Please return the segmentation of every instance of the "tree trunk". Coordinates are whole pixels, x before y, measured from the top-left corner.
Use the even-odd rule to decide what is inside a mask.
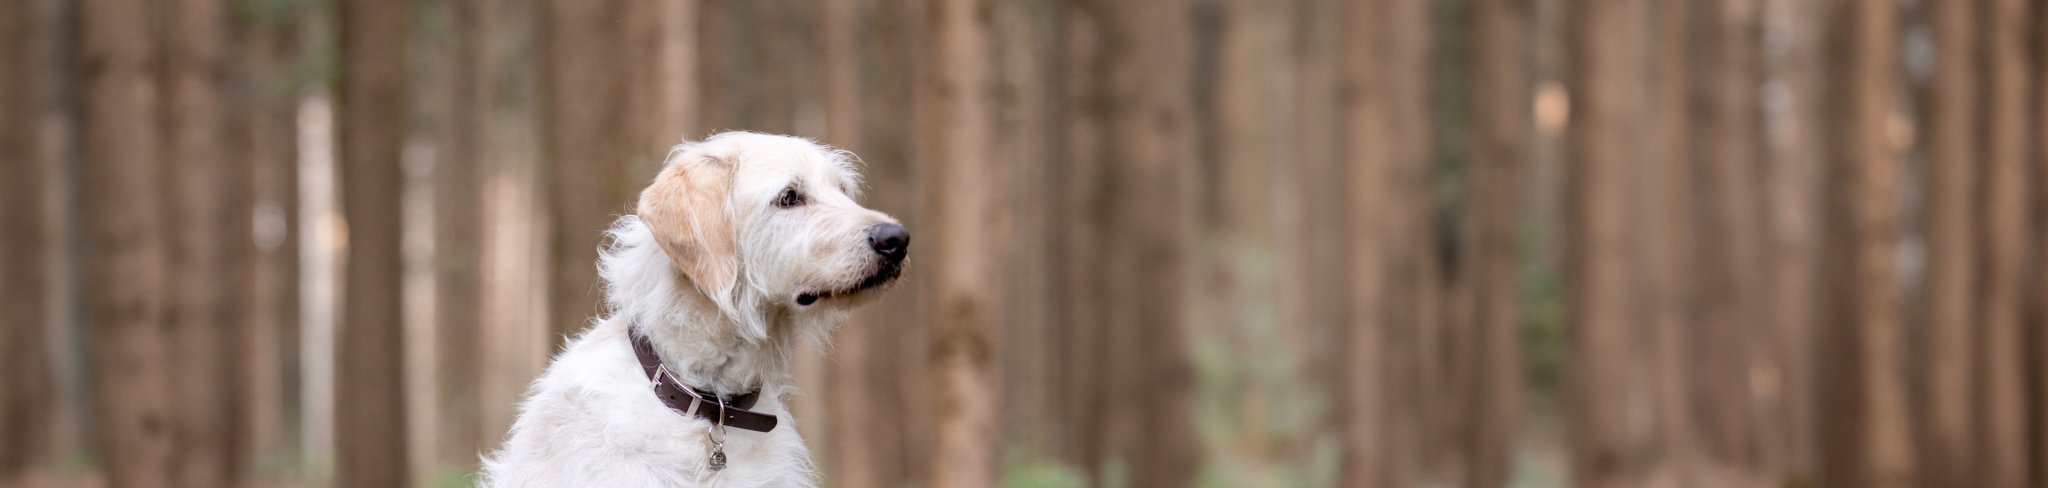
[[[38,136],[45,114],[40,99],[54,77],[35,74],[52,68],[40,51],[49,48],[55,31],[37,28],[38,16],[23,13],[0,20],[0,66],[9,66],[22,75],[0,78],[0,158],[10,162],[0,166],[0,235],[0,276],[14,277],[0,284],[0,346],[5,373],[0,373],[0,437],[10,441],[0,448],[0,481],[11,480],[51,459],[45,452],[53,438],[49,423],[55,401],[49,394],[54,386],[44,335],[47,318],[45,309],[48,280],[43,268],[44,249],[43,218],[46,198],[43,189],[44,154]]]
[[[866,206],[896,216],[920,240],[936,235],[927,230],[914,180],[921,172],[915,169],[913,127],[902,122],[916,117],[912,105],[901,101],[915,99],[920,56],[914,55],[923,41],[924,13],[915,2],[832,2],[821,16],[826,25],[820,36],[824,44],[823,75],[826,141],[855,151],[865,163]],[[930,343],[920,319],[927,284],[911,278],[894,287],[885,297],[855,312],[831,347],[832,364],[824,387],[834,406],[827,414],[826,479],[835,486],[870,487],[916,485],[929,471],[916,460],[928,457],[929,424],[887,425],[870,421],[879,412],[913,412],[912,418],[922,418],[932,405],[916,395],[928,381],[905,382],[903,378],[920,377],[930,359],[922,346]],[[935,262],[918,247],[912,263]]]
[[[432,188],[433,223],[434,343],[436,441],[435,463],[443,467],[453,467],[466,472],[475,468],[479,452],[492,447],[480,428],[480,387],[485,343],[476,339],[483,335],[483,257],[485,218],[482,192],[486,150],[495,113],[493,103],[505,94],[491,58],[491,26],[486,25],[487,0],[455,0],[444,6],[451,30],[443,59],[453,66],[445,71],[451,91],[443,91],[448,103],[438,156],[433,163]]]
[[[1346,333],[1340,363],[1343,399],[1336,403],[1342,410],[1346,450],[1340,464],[1339,483],[1348,486],[1407,486],[1417,482],[1432,446],[1429,432],[1441,418],[1429,413],[1436,399],[1422,390],[1430,383],[1434,325],[1435,261],[1432,178],[1433,145],[1428,76],[1432,71],[1428,7],[1418,0],[1356,2],[1341,12],[1348,24],[1372,28],[1340,29],[1339,120],[1347,144],[1339,149],[1342,159],[1351,160],[1349,222],[1352,325]]]
[[[542,69],[531,61],[540,57],[539,42],[532,33],[539,27],[540,0],[483,0],[473,4],[476,29],[470,41],[483,44],[476,72],[490,80],[475,90],[495,93],[488,105],[473,108],[480,111],[483,134],[478,153],[484,226],[480,324],[483,366],[479,388],[479,431],[495,443],[511,425],[520,399],[536,375],[541,372],[559,337],[547,311],[552,290],[544,280],[551,256],[546,255],[546,209],[540,197],[542,135],[540,89]]]
[[[1967,1],[1933,2],[1930,20],[1935,50],[1932,86],[1928,98],[1928,193],[1926,234],[1928,253],[1926,316],[1917,379],[1921,386],[1914,396],[1920,399],[1916,436],[1929,450],[1919,463],[1926,483],[1951,486],[1976,486],[1972,452],[1970,409],[1973,402],[1971,360],[1977,323],[1974,318],[1977,279],[1974,259],[1976,232],[1974,219],[1977,176],[1977,129],[1976,60],[1974,55],[1975,5]]]
[[[1657,213],[1679,197],[1656,193],[1671,188],[1650,165],[1668,178],[1674,163],[1662,160],[1683,152],[1656,142],[1680,142],[1672,123],[1682,121],[1681,115],[1660,114],[1683,84],[1670,76],[1672,58],[1659,71],[1654,48],[1663,42],[1650,27],[1661,21],[1649,1],[1576,4],[1568,47],[1574,58],[1568,176],[1566,283],[1567,338],[1566,397],[1573,484],[1581,486],[1643,486],[1671,476],[1670,465],[1679,453],[1669,452],[1672,399],[1671,342],[1677,329],[1669,314],[1674,252],[1671,235],[1654,244],[1646,234],[1673,230],[1676,226],[1646,227],[1651,221],[1674,216]]]
[[[1460,410],[1467,416],[1466,437],[1460,441],[1468,473],[1460,484],[1478,487],[1495,487],[1507,485],[1523,408],[1521,321],[1518,243],[1521,227],[1521,168],[1528,164],[1529,114],[1527,71],[1523,47],[1533,6],[1509,0],[1474,0],[1469,6],[1471,42],[1471,101],[1472,149],[1465,169],[1466,195],[1460,281],[1471,289],[1467,305],[1472,333],[1470,377],[1458,379],[1475,390]]]
[[[174,265],[177,311],[175,315],[178,384],[176,433],[181,474],[171,483],[189,486],[226,486],[235,484],[241,465],[235,457],[241,390],[236,372],[243,370],[237,350],[240,311],[236,302],[246,291],[249,250],[246,161],[228,156],[223,82],[226,78],[226,6],[209,0],[179,0],[169,4],[165,35],[166,59],[162,81],[168,98],[165,134],[175,197],[173,226],[176,237]]]
[[[1895,85],[1896,11],[1891,3],[1837,0],[1823,18],[1831,18],[1828,113],[1835,117],[1830,131],[1823,245],[1836,251],[1824,258],[1824,272],[1831,282],[1824,295],[1817,354],[1819,370],[1822,451],[1819,482],[1826,486],[1892,487],[1913,485],[1916,477],[1912,463],[1915,448],[1909,443],[1902,370],[1903,326],[1900,319],[1899,276],[1895,262],[1900,174],[1896,144],[1887,131]]]
[[[1819,78],[1822,60],[1821,2],[1814,0],[1769,0],[1765,6],[1767,38],[1784,40],[1766,53],[1768,85],[1776,87],[1780,102],[1766,104],[1767,130],[1766,180],[1769,244],[1765,259],[1770,270],[1768,304],[1772,338],[1768,352],[1758,356],[1769,360],[1758,369],[1758,394],[1764,398],[1759,429],[1772,433],[1768,457],[1785,483],[1812,484],[1817,456],[1813,339],[1817,319],[1818,267],[1821,159],[1824,137]]]
[[[994,206],[1006,250],[1000,258],[1003,290],[999,296],[1002,308],[990,336],[996,347],[994,384],[1001,397],[997,404],[998,431],[992,444],[998,468],[1049,462],[1050,442],[1067,420],[1053,417],[1067,399],[1056,387],[1056,365],[1065,355],[1052,343],[1058,323],[1052,318],[1057,312],[1053,249],[1058,242],[1051,198],[1056,172],[1050,158],[1052,133],[1057,129],[1050,104],[1056,99],[1058,75],[1052,53],[1057,3],[1049,1],[991,1],[992,89],[990,111],[995,122],[992,161],[999,163],[1000,171],[993,173],[994,198],[1003,205]]]
[[[1197,412],[1240,420],[1239,425],[1202,439],[1205,469],[1223,475],[1212,482],[1227,485],[1276,484],[1293,471],[1265,469],[1298,461],[1315,434],[1289,424],[1299,404],[1278,399],[1306,397],[1323,389],[1300,373],[1313,362],[1309,354],[1287,354],[1304,349],[1316,323],[1306,319],[1307,296],[1286,305],[1290,320],[1282,319],[1278,302],[1284,292],[1278,278],[1282,272],[1301,272],[1285,259],[1307,257],[1279,252],[1283,239],[1301,236],[1299,226],[1282,231],[1281,195],[1328,199],[1342,198],[1341,192],[1318,194],[1282,186],[1303,173],[1308,145],[1291,138],[1300,131],[1302,120],[1294,116],[1303,100],[1291,96],[1300,62],[1293,53],[1298,41],[1289,32],[1299,4],[1229,0],[1193,8],[1193,63],[1199,71],[1189,74],[1194,100],[1196,159],[1181,164],[1197,172],[1198,232],[1188,254],[1194,257],[1185,273],[1198,284],[1188,305],[1190,340],[1196,350],[1227,350],[1237,357],[1217,362],[1200,377]],[[1334,144],[1326,138],[1316,152],[1326,159]],[[1300,199],[1287,202],[1291,211],[1299,211]]]
[[[1186,74],[1190,66],[1188,4],[1176,1],[1157,2],[1116,2],[1100,6],[1105,28],[1105,136],[1105,183],[1110,184],[1106,228],[1117,230],[1104,238],[1104,306],[1099,339],[1109,353],[1099,374],[1107,374],[1105,407],[1099,410],[1107,456],[1096,459],[1124,465],[1131,486],[1183,486],[1192,482],[1199,451],[1193,434],[1193,373],[1187,344],[1187,311],[1188,244],[1193,239],[1194,195],[1188,162],[1194,160],[1195,136]]]
[[[45,271],[45,195],[43,171],[50,167],[40,136],[46,113],[42,100],[57,77],[45,73],[55,68],[44,54],[54,43],[57,31],[36,25],[43,20],[22,8],[0,20],[0,66],[9,67],[12,75],[0,77],[0,162],[0,213],[0,270],[0,316],[0,440],[0,484],[27,483],[22,478],[54,460],[55,379],[45,334],[49,316],[45,310],[51,282]]]
[[[637,125],[645,108],[634,103],[632,78],[616,73],[623,66],[639,66],[648,61],[634,56],[627,1],[548,0],[544,4],[544,75],[543,83],[546,165],[549,221],[553,224],[549,246],[550,328],[555,346],[586,328],[600,311],[601,288],[597,277],[596,261],[603,234],[616,215],[629,211],[632,199],[653,173],[631,170],[649,165]]]
[[[930,367],[935,441],[929,482],[938,486],[985,486],[995,484],[996,408],[998,401],[992,369],[995,344],[991,336],[1001,315],[995,287],[986,283],[990,276],[1005,276],[997,259],[1005,255],[1000,245],[1006,238],[997,225],[999,156],[995,150],[994,101],[988,4],[974,0],[939,0],[925,11],[927,65],[915,99],[920,137],[916,150],[928,208],[933,210],[920,234],[926,235],[936,283],[924,289],[932,294],[925,303],[932,327]]]
[[[901,429],[877,429],[871,421],[881,410],[873,406],[892,396],[880,389],[893,387],[893,383],[870,381],[874,375],[888,376],[889,355],[883,350],[891,340],[889,329],[905,322],[896,315],[914,283],[906,282],[886,299],[854,311],[849,322],[838,331],[826,352],[834,366],[822,369],[826,377],[816,381],[821,400],[798,406],[833,405],[822,411],[800,410],[805,421],[818,422],[804,425],[824,479],[835,486],[862,488],[894,484],[883,477],[893,467],[902,465],[891,456],[901,444]],[[825,1],[821,12],[820,47],[823,57],[825,141],[855,151],[866,162],[864,175],[868,188],[867,206],[908,219],[897,212],[911,205],[882,205],[905,199],[897,189],[909,186],[895,168],[907,166],[902,159],[870,153],[862,119],[865,115],[864,93],[877,90],[868,86],[863,68],[888,58],[869,51],[869,18],[878,16],[877,6],[865,1]],[[804,372],[798,372],[798,381],[805,381]]]
[[[1053,446],[1063,464],[1080,467],[1097,486],[1105,483],[1101,468],[1108,455],[1105,443],[1110,386],[1107,377],[1110,346],[1105,342],[1107,277],[1103,252],[1111,228],[1109,218],[1113,194],[1108,187],[1108,111],[1099,103],[1109,96],[1107,75],[1114,59],[1108,54],[1112,35],[1107,2],[1067,2],[1058,14],[1058,50],[1061,93],[1057,116],[1065,130],[1055,133],[1061,185],[1054,214],[1064,223],[1056,249],[1060,311],[1054,319],[1061,324],[1056,341],[1068,354],[1058,373],[1058,385],[1070,396],[1058,415],[1072,421]]]
[[[1684,276],[1696,286],[1680,310],[1694,320],[1685,332],[1689,390],[1681,401],[1696,409],[1689,419],[1709,481],[1720,483],[1764,483],[1766,477],[1758,468],[1757,446],[1763,433],[1755,429],[1753,388],[1749,372],[1757,362],[1757,349],[1772,340],[1761,323],[1764,275],[1761,174],[1761,137],[1760,7],[1735,3],[1690,3],[1687,9],[1690,47],[1691,113],[1695,138],[1685,144],[1692,159],[1688,181],[1678,182],[1698,189],[1689,205],[1689,227],[1698,228],[1697,244],[1689,260],[1694,270]]]
[[[658,169],[670,148],[688,138],[702,137],[692,131],[702,130],[697,122],[698,94],[696,31],[697,17],[695,2],[664,0],[633,0],[626,11],[627,48],[638,59],[632,71],[631,92],[637,112],[633,175],[645,175],[648,180]]]
[[[1983,4],[1986,22],[1976,28],[1984,37],[1979,52],[1984,56],[1983,107],[1982,155],[1976,195],[1978,285],[1974,307],[1979,312],[1973,372],[1974,467],[1977,486],[1996,487],[2033,486],[2028,483],[2028,423],[2022,323],[2026,307],[2023,295],[2029,273],[2025,271],[2030,230],[2027,206],[2029,145],[2027,100],[2029,88],[2028,64],[2040,53],[2029,50],[2027,0],[1992,0]]]
[[[400,164],[407,126],[406,105],[407,39],[412,17],[411,3],[404,0],[344,2],[339,9],[341,78],[338,87],[338,144],[343,215],[348,229],[344,301],[338,336],[336,393],[337,483],[341,486],[401,486],[410,482],[403,354],[401,225],[403,176]]]
[[[1351,208],[1352,188],[1347,169],[1352,166],[1351,128],[1345,125],[1349,104],[1331,102],[1340,100],[1339,71],[1353,63],[1343,42],[1347,32],[1355,32],[1342,14],[1348,1],[1302,0],[1295,2],[1287,31],[1295,44],[1285,47],[1295,53],[1298,72],[1290,85],[1281,85],[1282,93],[1291,93],[1292,119],[1290,132],[1296,152],[1292,158],[1270,158],[1274,227],[1276,234],[1273,303],[1279,323],[1295,329],[1303,387],[1318,391],[1323,405],[1307,422],[1316,426],[1346,426],[1353,412],[1348,409],[1351,374],[1343,368],[1355,360],[1347,341],[1353,328],[1351,236],[1351,213],[1369,210]],[[1313,442],[1323,432],[1302,432],[1303,440]],[[1336,435],[1343,440],[1350,434],[1340,430]],[[1277,456],[1299,456],[1294,452],[1282,452]]]
[[[266,8],[233,13],[230,28],[235,53],[231,129],[234,155],[248,172],[253,252],[238,354],[246,358],[240,376],[244,388],[238,458],[250,464],[270,460],[296,446],[299,405],[299,255],[297,113],[301,85],[289,72],[299,60],[293,33],[302,27],[295,8]]]
[[[2034,450],[2029,460],[2032,480],[2038,484],[2048,484],[2048,420],[2048,387],[2048,356],[2048,254],[2041,251],[2048,248],[2048,57],[2036,56],[2034,67],[2032,132],[2030,139],[2035,142],[2031,173],[2034,205],[2033,254],[2032,292],[2022,302],[2032,303],[2033,313],[2027,328],[2032,363],[2028,365],[2031,372],[2032,409],[2031,438]],[[2048,53],[2048,8],[2036,5],[2033,11],[2033,53]]]
[[[1649,6],[1651,16],[1649,74],[1643,81],[1651,93],[1643,122],[1653,125],[1649,140],[1633,158],[1638,171],[1632,195],[1634,224],[1640,243],[1635,250],[1641,280],[1637,285],[1647,295],[1639,309],[1641,323],[1648,325],[1649,346],[1635,351],[1641,364],[1654,365],[1654,381],[1642,391],[1654,392],[1656,444],[1663,452],[1653,461],[1653,480],[1694,484],[1710,484],[1700,451],[1700,435],[1693,421],[1703,406],[1693,404],[1688,395],[1695,371],[1712,369],[1687,356],[1699,321],[1689,308],[1699,285],[1694,264],[1689,260],[1700,247],[1691,209],[1697,190],[1692,180],[1693,155],[1687,150],[1694,134],[1688,97],[1693,84],[1686,61],[1690,54],[1686,31],[1690,11],[1680,2],[1652,2]]]
[[[86,265],[81,303],[89,335],[89,361],[93,374],[92,397],[122,401],[94,401],[94,422],[111,486],[144,486],[174,480],[179,466],[175,379],[173,338],[173,246],[170,209],[160,185],[170,177],[164,146],[161,105],[167,97],[161,92],[156,69],[164,59],[156,2],[98,0],[81,3],[81,66],[86,66],[81,121],[81,187],[95,189],[94,198],[81,198],[86,251],[79,257]]]

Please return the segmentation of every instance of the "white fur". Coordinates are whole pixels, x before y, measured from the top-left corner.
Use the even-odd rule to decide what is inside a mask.
[[[531,387],[503,448],[484,460],[484,485],[501,487],[638,486],[814,487],[813,467],[787,407],[792,388],[789,367],[799,341],[818,339],[827,333],[866,292],[825,299],[806,307],[794,298],[804,292],[844,290],[877,271],[876,258],[866,239],[867,228],[894,220],[853,202],[858,179],[847,154],[802,139],[746,133],[727,133],[673,150],[668,165],[689,164],[692,157],[730,163],[730,193],[722,210],[732,219],[735,236],[696,236],[700,239],[732,238],[738,250],[739,284],[730,294],[704,290],[685,276],[657,242],[656,232],[704,232],[700,229],[653,229],[637,215],[619,218],[599,262],[609,314],[571,340]],[[727,468],[713,473],[706,467],[708,422],[671,412],[652,394],[630,346],[628,326],[637,327],[654,343],[665,364],[690,386],[729,395],[761,388],[761,397],[752,410],[779,417],[777,428],[767,434],[734,428],[726,429]],[[777,208],[770,202],[794,181],[805,189],[811,203],[799,208]]]

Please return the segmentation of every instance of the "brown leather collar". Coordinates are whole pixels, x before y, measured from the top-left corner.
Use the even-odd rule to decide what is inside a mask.
[[[719,413],[723,413],[723,425],[760,432],[768,432],[774,429],[778,422],[777,416],[746,410],[755,404],[760,394],[760,390],[728,397],[720,397],[710,392],[695,389],[678,383],[666,370],[649,340],[636,330],[630,330],[632,345],[644,374],[650,379],[654,394],[670,409],[680,414],[719,423]]]

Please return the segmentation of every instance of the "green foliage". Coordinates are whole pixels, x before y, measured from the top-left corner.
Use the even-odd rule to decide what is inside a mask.
[[[1326,417],[1326,393],[1303,379],[1299,351],[1292,350],[1270,321],[1253,320],[1242,324],[1247,328],[1236,341],[1229,342],[1206,336],[1196,343],[1194,359],[1197,375],[1196,428],[1206,456],[1195,477],[1198,487],[1299,487],[1330,486],[1334,481],[1338,458],[1337,437],[1318,422]]]
[[[472,467],[466,466],[442,466],[430,475],[425,485],[440,488],[467,488],[477,486],[480,479],[477,472],[473,471]]]
[[[1564,311],[1564,291],[1559,271],[1541,257],[1534,229],[1525,227],[1518,237],[1519,284],[1522,298],[1522,328],[1526,379],[1536,395],[1549,397],[1556,395],[1561,382],[1565,352]]]
[[[1022,448],[1011,448],[1002,471],[1000,483],[1003,488],[1084,488],[1088,485],[1085,475],[1080,471],[1061,463],[1035,454],[1035,450]]]

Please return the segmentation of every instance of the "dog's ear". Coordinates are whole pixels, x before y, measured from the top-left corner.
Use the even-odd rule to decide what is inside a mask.
[[[642,192],[636,212],[650,231],[656,242],[682,275],[711,300],[727,315],[741,323],[743,335],[758,335],[748,327],[750,312],[740,309],[742,291],[739,284],[741,268],[733,210],[728,204],[734,170],[733,155],[716,153],[703,145],[680,148],[672,154],[653,184]]]

